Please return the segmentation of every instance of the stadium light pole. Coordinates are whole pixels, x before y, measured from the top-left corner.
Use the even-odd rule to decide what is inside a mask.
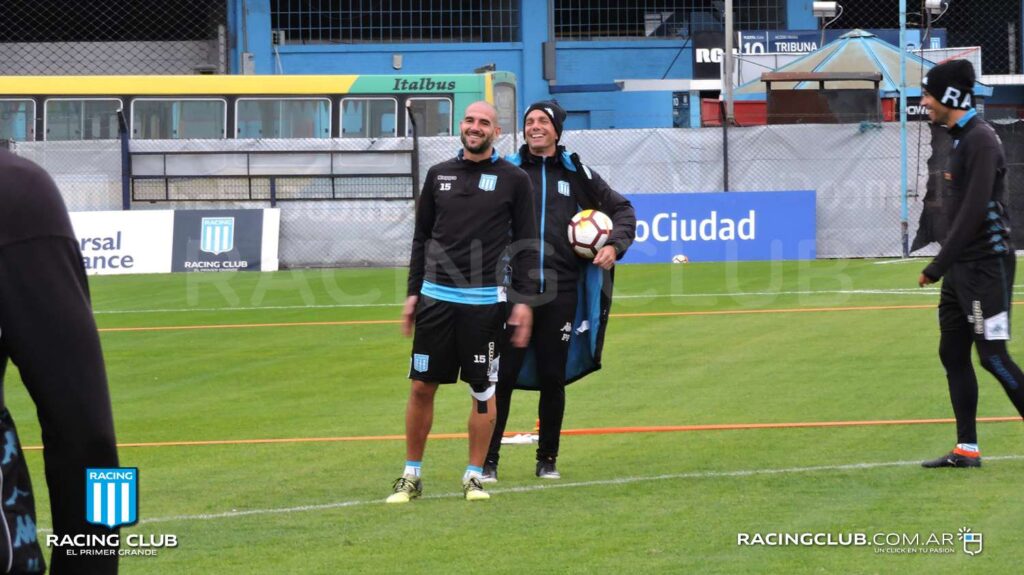
[[[909,215],[908,198],[907,117],[906,113],[907,103],[907,91],[906,72],[907,64],[906,41],[906,27],[907,5],[906,0],[899,0],[899,19],[900,81],[899,94],[901,165],[901,230],[902,254],[904,258],[909,257],[909,242],[908,225]]]
[[[733,56],[732,52],[733,40],[733,0],[725,0],[724,10],[725,24],[725,47],[723,57],[723,70],[721,79],[725,103],[725,116],[722,123],[723,129],[723,191],[730,192],[729,170],[728,126],[733,120],[734,115],[732,85],[731,84]]]
[[[723,87],[725,95],[726,121],[732,121],[734,114],[732,81],[733,51],[734,21],[733,14],[733,0],[725,0],[725,43],[723,59],[724,68],[722,76]]]

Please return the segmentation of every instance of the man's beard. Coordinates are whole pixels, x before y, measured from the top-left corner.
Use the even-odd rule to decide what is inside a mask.
[[[473,154],[479,154],[485,152],[490,149],[494,140],[494,136],[488,137],[482,137],[481,142],[478,146],[472,147],[468,144],[466,134],[462,132],[460,138],[465,150]]]

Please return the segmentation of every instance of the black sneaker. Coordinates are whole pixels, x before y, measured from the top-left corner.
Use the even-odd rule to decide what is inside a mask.
[[[921,467],[930,468],[953,467],[962,468],[977,468],[982,466],[981,456],[973,457],[966,456],[951,450],[951,452],[936,459],[923,462]]]
[[[561,477],[556,468],[556,462],[554,458],[546,458],[537,461],[536,472],[536,477],[544,479],[560,479]]]
[[[480,483],[496,483],[498,480],[497,463],[487,461],[483,466],[482,475],[480,479]]]

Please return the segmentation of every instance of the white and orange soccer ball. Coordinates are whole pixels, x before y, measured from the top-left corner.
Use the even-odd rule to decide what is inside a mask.
[[[613,228],[612,221],[607,215],[599,211],[587,209],[576,214],[571,220],[568,227],[568,238],[576,254],[582,258],[593,259],[601,248],[607,243]]]

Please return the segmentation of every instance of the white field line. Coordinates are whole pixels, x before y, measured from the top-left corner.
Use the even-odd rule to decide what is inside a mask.
[[[623,300],[630,299],[702,298],[721,298],[753,296],[832,295],[903,295],[935,297],[939,292],[939,288],[893,288],[889,289],[833,290],[766,291],[752,292],[689,293],[669,294],[615,294],[615,299]],[[404,303],[375,303],[371,304],[311,304],[276,306],[245,306],[210,308],[184,308],[121,310],[93,310],[96,315],[166,313],[191,313],[214,312],[323,309],[364,308],[382,307],[389,308],[401,307]],[[1024,288],[1024,285],[1014,285],[1015,289]]]
[[[871,462],[835,465],[748,470],[691,472],[648,476],[639,476],[575,482],[547,481],[533,485],[505,488],[488,488],[488,492],[495,495],[511,493],[528,493],[554,489],[567,489],[685,479],[739,478],[838,471],[851,471],[890,467],[915,466],[920,465],[920,461],[893,461],[889,462]],[[379,498],[297,506],[292,507],[234,510],[216,513],[192,514],[140,519],[139,524],[149,524],[188,521],[208,521],[240,517],[279,514],[288,514],[372,505],[383,505],[384,494]],[[454,499],[464,497],[459,491],[426,496],[422,499]],[[1024,455],[987,456],[984,461],[1024,460]],[[44,533],[52,532],[52,528],[39,528]],[[947,471],[922,471],[921,473],[943,473]],[[973,473],[973,470],[961,470],[957,473]]]
[[[917,258],[912,258],[894,259],[871,262],[875,265],[885,265],[907,263],[916,262],[929,261],[934,258],[928,257],[915,257]]]

